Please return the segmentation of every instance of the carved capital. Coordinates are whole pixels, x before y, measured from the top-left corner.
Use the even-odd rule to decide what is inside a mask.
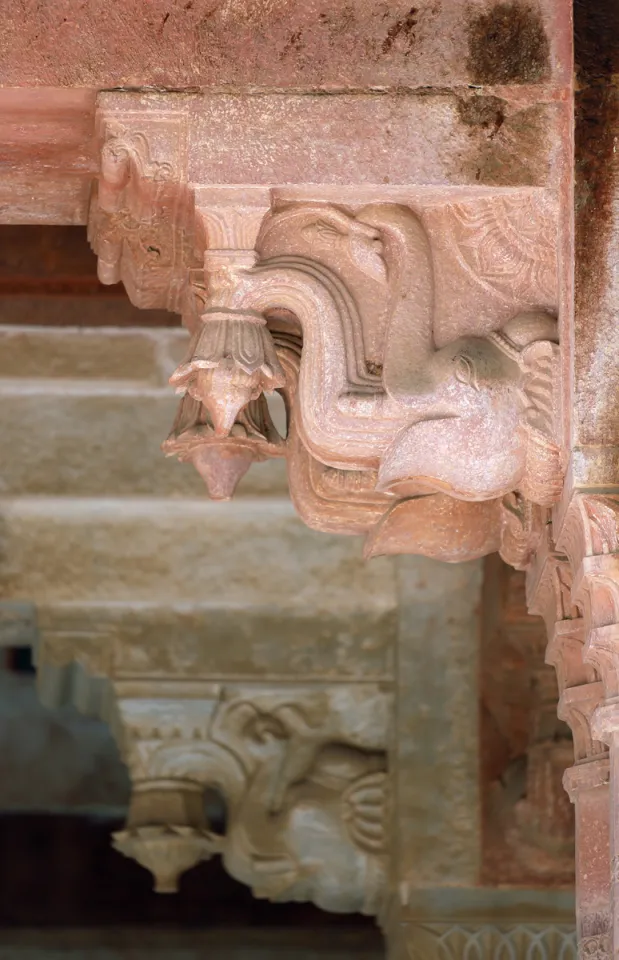
[[[572,599],[572,575],[568,559],[555,550],[550,538],[550,532],[548,524],[540,541],[539,555],[530,572],[528,583],[529,608],[532,613],[541,614],[545,620],[549,638],[546,650],[546,662],[555,667],[560,696],[558,710],[559,717],[568,723],[572,731],[575,757],[577,763],[602,754],[605,748],[591,736],[591,716],[603,698],[603,686],[598,680],[592,664],[585,661],[585,623]]]
[[[605,753],[605,748],[597,736],[592,734],[592,718],[599,705],[603,700],[603,686],[601,682],[594,682],[566,688],[561,695],[559,702],[558,711],[558,717],[568,723],[572,732],[574,747],[574,756],[577,763],[599,755]]]
[[[119,677],[109,659],[105,718],[110,721],[133,783],[132,800],[125,828],[114,835],[114,847],[152,872],[158,892],[175,892],[181,874],[203,859],[218,854],[233,877],[249,885],[256,896],[277,901],[311,901],[327,911],[377,913],[384,897],[388,862],[389,796],[387,748],[393,708],[392,695],[378,683],[328,683],[317,686],[294,683],[218,683],[192,679],[188,671],[172,680],[140,678],[133,669],[130,680]],[[216,791],[227,810],[225,831],[219,834],[205,817],[205,791]]]
[[[576,495],[568,508],[557,547],[568,556],[573,574],[572,599],[582,608],[586,638],[584,656],[587,661],[593,664],[603,681],[607,698],[619,695],[619,542],[617,524],[619,517],[619,498],[608,496]]]
[[[592,790],[608,787],[610,776],[610,762],[608,756],[601,756],[584,763],[578,763],[566,769],[563,779],[563,785],[572,803],[576,803],[580,794]]]
[[[617,747],[619,744],[619,701],[615,700],[613,701],[607,701],[599,704],[593,714],[591,721],[591,730],[596,739],[612,747]]]

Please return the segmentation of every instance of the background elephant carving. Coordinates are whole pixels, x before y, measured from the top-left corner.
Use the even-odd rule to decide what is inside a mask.
[[[276,811],[269,809],[268,796],[282,766],[282,754],[293,749],[288,741],[275,737],[265,746],[263,761],[257,768],[240,803],[231,812],[222,851],[226,868],[237,879],[250,885],[255,896],[277,901],[311,901],[321,908],[335,912],[358,912],[373,914],[377,912],[384,880],[386,775],[384,754],[368,754],[340,744],[329,744],[319,751],[311,768],[304,778],[288,787]]]
[[[226,797],[228,804],[227,828],[219,846],[228,873],[252,887],[254,895],[276,901],[310,901],[328,911],[377,913],[385,880],[387,779],[385,741],[375,696],[369,696],[356,717],[347,715],[357,729],[337,729],[337,713],[319,692],[298,704],[285,697],[278,703],[240,698],[223,704],[212,734],[237,756],[242,756],[247,778],[242,793]],[[364,730],[367,707],[378,717],[377,736],[368,738]]]

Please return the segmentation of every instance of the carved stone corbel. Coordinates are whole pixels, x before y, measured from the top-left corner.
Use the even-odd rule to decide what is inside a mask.
[[[98,258],[99,280],[105,284],[123,283],[132,302],[143,309],[161,308],[180,313],[187,269],[194,264],[193,243],[193,198],[187,182],[186,165],[186,141],[182,116],[162,108],[137,116],[130,111],[97,111],[96,133],[101,149],[100,173],[91,200],[88,225],[89,240]]]
[[[532,209],[530,197],[479,198],[479,218],[473,201],[443,201],[443,220],[462,247],[455,267],[469,279],[478,272],[495,273],[492,237],[500,237],[499,257],[514,275],[513,297],[501,280],[501,313],[494,326],[451,317],[445,334],[445,301],[436,285],[445,282],[444,265],[422,214],[403,204],[378,200],[344,209],[321,200],[319,186],[312,201],[287,201],[268,186],[210,186],[192,180],[192,136],[189,101],[150,109],[118,96],[103,98],[96,118],[102,165],[91,207],[90,234],[103,283],[123,281],[134,304],[178,311],[192,335],[189,352],[170,380],[184,398],[163,452],[196,465],[214,498],[228,499],[252,462],[274,456],[287,456],[292,496],[302,517],[318,528],[368,535],[367,554],[417,552],[456,561],[493,552],[506,537],[500,500],[518,497],[536,511],[558,500],[564,466],[560,449],[557,327],[553,310],[552,205]],[[288,394],[288,437],[279,436],[271,420],[265,395],[275,389]],[[300,345],[297,370],[285,373],[276,334],[282,321]],[[529,223],[526,249],[504,249],[523,218]],[[473,264],[466,253],[480,229],[486,255]],[[496,281],[479,287],[494,304],[497,294]],[[432,539],[427,529],[443,531]]]
[[[444,559],[461,559],[486,553],[497,546],[500,526],[484,534],[484,528],[499,520],[495,501],[515,490],[539,503],[552,503],[559,493],[561,474],[559,449],[553,439],[556,367],[554,319],[542,312],[518,315],[500,332],[481,338],[464,338],[439,351],[432,347],[432,272],[428,239],[419,220],[409,209],[391,204],[374,204],[352,217],[330,206],[292,205],[267,217],[256,242],[261,255],[255,265],[225,276],[225,307],[246,318],[248,332],[254,318],[280,312],[294,315],[303,338],[293,409],[295,459],[301,443],[311,457],[330,469],[365,475],[374,486],[365,493],[367,515],[375,522],[383,494],[392,499],[387,528],[377,528],[368,547],[368,553],[407,551],[406,544],[392,532],[410,519],[411,499],[437,492],[464,501],[489,501],[489,507],[451,507],[456,529],[483,533],[446,547]],[[238,409],[237,390],[209,381],[209,402]],[[274,378],[268,333],[262,326],[267,343],[255,353],[263,361],[267,386],[284,386]],[[196,382],[198,360],[180,366],[171,382]],[[364,344],[371,334],[378,340],[381,362],[369,361]],[[446,507],[431,501],[412,513],[440,517]],[[209,307],[217,317],[222,293],[217,288]],[[480,437],[472,458],[468,446],[471,435]],[[303,516],[303,501],[293,486],[293,494]],[[359,477],[350,489],[364,489]],[[410,502],[396,512],[397,501]],[[317,486],[308,488],[312,500]],[[468,447],[459,454],[458,442]]]
[[[187,729],[187,703],[155,697],[144,702],[123,699],[120,687],[116,693],[126,741],[125,754],[134,785],[132,804],[126,829],[114,837],[116,848],[153,871],[159,892],[173,891],[179,874],[205,857],[220,854],[229,873],[252,888],[254,895],[279,902],[290,900],[312,901],[327,911],[377,913],[383,893],[386,862],[387,798],[386,752],[388,701],[377,689],[360,691],[341,687],[321,692],[292,688],[241,687],[233,683],[220,688],[201,717],[196,703],[194,729]],[[205,824],[203,792],[207,787],[219,791],[227,810],[225,833],[218,836]],[[177,713],[179,724],[167,719]]]
[[[553,402],[556,328],[552,316],[540,312],[516,316],[500,333],[461,339],[438,351],[433,345],[433,278],[429,243],[420,220],[407,207],[376,203],[350,218],[331,207],[294,206],[269,216],[259,238],[261,259],[230,294],[229,307],[261,314],[269,310],[286,310],[296,315],[304,336],[297,396],[299,427],[304,444],[316,458],[333,467],[363,469],[378,468],[377,489],[406,497],[437,490],[465,500],[493,499],[519,488],[530,499],[551,504],[559,494],[561,477],[558,446],[553,441]],[[382,317],[382,364],[369,363],[364,352],[364,334],[373,315]],[[472,458],[470,448],[460,456],[458,444],[468,443],[473,429],[480,437]],[[366,295],[362,300],[355,288],[355,275],[365,274]]]

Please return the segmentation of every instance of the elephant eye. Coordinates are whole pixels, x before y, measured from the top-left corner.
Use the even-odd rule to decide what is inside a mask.
[[[455,366],[454,373],[456,379],[463,384],[470,386],[477,391],[479,390],[477,379],[475,366],[471,358],[465,354],[458,354],[453,361]]]

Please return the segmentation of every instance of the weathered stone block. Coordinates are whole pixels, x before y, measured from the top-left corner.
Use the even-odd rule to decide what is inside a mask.
[[[341,88],[484,84],[540,85],[560,82],[568,73],[569,11],[564,0],[538,0],[534,2],[480,0],[470,3],[397,0],[354,0],[345,4],[319,0],[310,4],[295,0],[201,0],[172,6],[164,0],[128,0],[121,5],[98,2],[71,13],[61,0],[54,0],[36,19],[20,7],[8,10],[0,46],[0,82],[8,87],[17,84],[88,87],[164,87],[178,89],[210,85]]]

